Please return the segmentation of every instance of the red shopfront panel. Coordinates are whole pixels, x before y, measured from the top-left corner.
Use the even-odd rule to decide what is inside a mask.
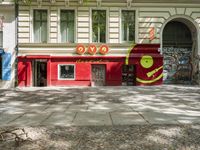
[[[123,62],[108,62],[106,65],[106,85],[109,86],[120,86],[122,81],[122,69],[121,69]]]
[[[59,58],[61,59],[53,58],[51,60],[51,85],[54,86],[90,86],[91,84],[91,66],[94,64],[101,64],[105,65],[106,69],[106,78],[105,76],[107,86],[112,86],[121,85],[121,67],[123,63],[123,62],[122,58],[120,63],[118,59],[118,61],[115,61],[115,59],[111,59],[105,58],[107,59],[102,58],[98,58],[97,57],[93,58]],[[74,64],[75,66],[75,79],[73,80],[60,80],[58,76],[58,68],[59,64]]]
[[[26,78],[27,80],[26,76],[27,68],[26,62],[20,61],[19,59],[18,64],[18,86],[22,87],[25,86],[26,86]]]
[[[158,85],[162,84],[163,76],[163,58],[159,51],[158,52],[159,44],[137,44],[132,50],[129,59],[129,64],[134,64],[136,67],[136,85]]]

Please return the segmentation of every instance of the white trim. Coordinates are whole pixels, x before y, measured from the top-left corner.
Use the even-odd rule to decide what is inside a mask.
[[[90,29],[89,38],[90,36],[89,41],[91,43],[96,43],[92,41],[92,10],[105,10],[106,12],[106,42],[104,44],[110,43],[109,42],[109,16],[110,12],[109,14],[109,8],[105,7],[90,7],[89,10],[90,8],[89,12],[90,10],[89,18],[90,16],[90,22],[89,27]]]
[[[130,11],[135,11],[135,43],[139,42],[138,41],[138,19],[139,15],[138,17],[139,12],[138,14],[138,9],[134,8],[129,8],[123,7],[125,8],[120,8],[120,12],[119,19],[120,23],[119,30],[119,39],[120,37],[119,41],[120,39],[119,43],[126,43],[124,44],[128,43],[132,44],[132,41],[128,41],[127,43],[127,41],[123,41],[122,38],[122,29],[121,31],[122,27],[122,12],[123,10]]]
[[[195,28],[197,33],[196,41],[198,42],[197,45],[197,52],[199,56],[200,54],[200,49],[199,51],[200,45],[200,30],[197,23],[196,23],[194,19],[188,16],[184,15],[176,15],[169,17],[163,24],[160,31],[160,41],[161,53],[162,55],[163,40],[163,31],[165,27],[167,24],[168,23],[173,20],[176,19],[183,19],[189,22],[194,25]]]
[[[47,10],[47,43],[51,42],[50,41],[50,34],[49,36],[50,30],[50,19],[51,15],[50,14],[51,12],[49,6],[43,6],[40,8],[39,8],[35,6],[33,7],[31,7],[30,12],[30,40],[29,38],[30,42],[31,43],[35,43],[34,40],[34,30],[33,25],[34,27],[34,20],[33,16],[34,14],[33,15],[34,10]]]
[[[2,41],[2,45],[0,45],[1,50],[4,46],[4,31],[2,30],[0,30],[1,33],[2,31],[2,36],[0,36],[0,41]],[[1,40],[1,38],[2,38],[2,39]]]
[[[58,80],[75,80],[76,78],[76,68],[75,64],[59,64],[57,65],[58,67]],[[60,78],[60,66],[73,66],[74,68],[74,78],[69,78],[71,79],[67,78]]]
[[[60,15],[61,10],[74,10],[75,15],[74,24],[74,43],[77,43],[77,33],[78,31],[77,26],[78,22],[77,24],[78,19],[76,18],[78,18],[77,14],[78,16],[77,9],[78,8],[73,7],[67,8],[63,6],[64,7],[58,7],[58,17],[57,15],[58,19],[58,28],[57,33],[58,31],[57,35],[58,33],[57,41],[58,39],[58,43],[66,43],[61,41],[61,37],[60,22],[61,22]]]
[[[135,25],[136,23],[135,28],[135,43],[138,43],[139,41],[138,36],[139,38],[139,12],[138,8],[135,9],[136,15],[135,13],[136,20]]]

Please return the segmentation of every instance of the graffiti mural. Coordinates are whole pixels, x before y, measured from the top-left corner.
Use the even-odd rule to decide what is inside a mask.
[[[192,53],[192,49],[190,48],[179,48],[169,47],[165,47],[163,48],[164,64],[164,68],[163,72],[164,76],[163,79],[165,83],[187,83],[191,82],[192,72],[192,65],[191,61]]]
[[[123,75],[122,77],[122,81],[126,79],[128,79],[129,80],[135,85],[158,85],[162,84],[163,80],[163,58],[159,51],[158,50],[160,46],[159,44],[134,44],[132,45],[131,45],[126,56],[125,61],[125,65],[128,65],[129,69],[130,68],[132,64],[134,67],[134,71],[126,71],[122,70]],[[131,74],[133,74],[129,79],[128,78],[127,76]],[[132,81],[130,79],[130,78],[134,78]],[[131,84],[129,83],[128,83],[129,85]],[[131,48],[132,46],[132,50]]]

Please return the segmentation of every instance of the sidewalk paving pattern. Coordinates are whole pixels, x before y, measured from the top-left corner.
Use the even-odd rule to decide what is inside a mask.
[[[200,86],[163,85],[161,86],[137,87],[57,87],[33,88],[0,89],[0,126],[16,125],[17,126],[53,125],[66,126],[94,126],[115,125],[150,124],[187,124],[200,123]]]

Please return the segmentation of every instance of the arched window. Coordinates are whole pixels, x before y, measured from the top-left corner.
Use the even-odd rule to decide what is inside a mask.
[[[165,27],[163,33],[163,47],[174,47],[179,48],[177,47],[191,48],[192,44],[192,39],[191,32],[187,26],[184,23],[176,21],[170,21]]]

